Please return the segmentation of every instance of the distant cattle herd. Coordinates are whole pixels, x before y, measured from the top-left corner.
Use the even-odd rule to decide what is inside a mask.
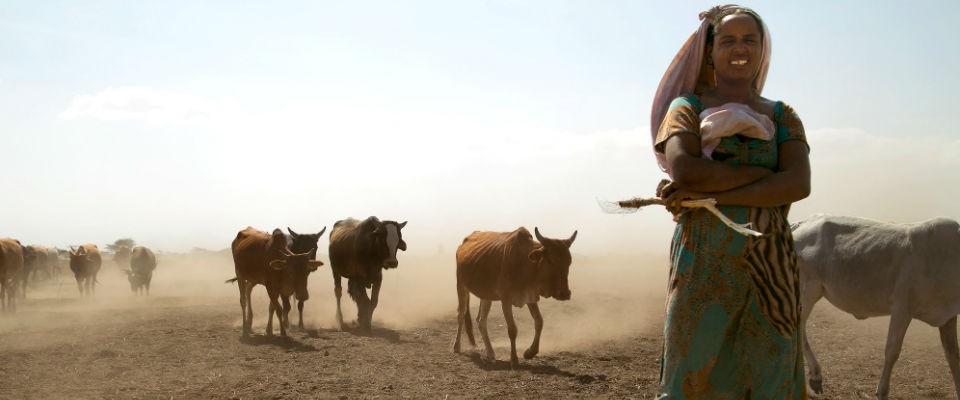
[[[851,218],[818,215],[793,225],[802,285],[804,323],[817,300],[823,298],[858,318],[892,314],[884,366],[878,389],[879,397],[886,398],[892,368],[897,358],[909,320],[918,319],[940,328],[941,337],[958,396],[960,392],[960,351],[957,344],[957,317],[960,309],[960,230],[956,221],[943,218],[912,224],[894,224]],[[521,227],[511,232],[474,232],[466,236],[456,251],[457,331],[453,351],[461,352],[461,334],[465,332],[471,346],[476,347],[469,307],[471,293],[481,300],[477,320],[487,359],[495,358],[487,330],[487,316],[494,301],[500,301],[510,339],[511,365],[518,365],[516,342],[517,330],[511,308],[527,306],[534,321],[535,331],[532,345],[522,354],[528,359],[537,355],[543,323],[538,304],[541,297],[570,300],[568,273],[572,263],[570,248],[577,237],[576,231],[567,239],[552,239]],[[318,243],[326,228],[317,233],[300,234],[287,227],[288,235],[278,228],[269,233],[249,227],[238,232],[231,246],[236,276],[228,281],[238,283],[242,320],[242,337],[252,333],[251,292],[256,285],[264,285],[270,298],[266,334],[272,335],[273,319],[276,315],[282,337],[289,327],[290,296],[298,301],[299,327],[303,330],[303,305],[308,298],[307,281],[309,274],[325,264],[317,258]],[[342,293],[341,278],[347,278],[347,292],[358,307],[357,324],[360,332],[371,332],[373,313],[378,303],[384,270],[398,268],[397,252],[408,249],[401,230],[408,224],[370,217],[362,221],[350,218],[335,222],[330,233],[328,252],[337,307],[336,316],[340,329],[347,329],[340,307]],[[74,274],[81,297],[94,295],[102,260],[100,251],[95,244],[83,244],[68,251],[34,245],[24,246],[17,239],[0,239],[0,299],[4,313],[15,313],[17,297],[25,298],[29,282],[58,276],[64,262]],[[146,247],[125,248],[117,247],[113,261],[127,273],[133,293],[148,295],[152,274],[158,263],[155,254]],[[822,385],[820,368],[803,333],[811,388],[820,393]]]

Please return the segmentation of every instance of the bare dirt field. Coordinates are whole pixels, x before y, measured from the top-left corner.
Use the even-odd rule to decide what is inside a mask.
[[[400,255],[400,269],[387,271],[372,334],[335,330],[335,305],[330,274],[325,265],[310,277],[310,298],[305,307],[306,330],[292,329],[288,338],[265,336],[266,294],[262,287],[254,290],[254,335],[243,340],[240,335],[240,311],[237,287],[222,282],[234,276],[231,259],[221,252],[184,255],[162,254],[149,298],[132,296],[124,275],[109,261],[103,262],[96,297],[80,299],[71,275],[57,281],[39,282],[18,305],[17,314],[0,316],[0,399],[177,398],[192,399],[385,398],[655,398],[666,273],[666,257],[575,257],[570,279],[573,299],[563,303],[548,298],[541,302],[545,323],[540,355],[513,371],[509,364],[509,343],[498,305],[491,314],[491,335],[498,358],[487,363],[471,350],[455,355],[451,350],[456,330],[453,255],[437,256]],[[821,301],[814,312],[808,332],[825,372],[823,399],[861,399],[873,397],[882,364],[887,319],[880,318],[859,321]],[[935,328],[914,321],[892,378],[891,399],[954,398],[953,387]],[[527,310],[514,310],[519,325],[518,348],[521,353],[531,342],[533,329]],[[343,312],[347,320],[356,320],[354,304],[345,295]],[[470,304],[475,316],[477,300]]]

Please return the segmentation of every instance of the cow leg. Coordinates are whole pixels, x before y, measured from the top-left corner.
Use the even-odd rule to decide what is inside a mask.
[[[301,330],[305,330],[303,320],[303,313],[304,301],[298,300],[297,306],[298,308],[298,328]]]
[[[253,318],[252,307],[252,291],[255,286],[253,282],[247,282],[244,291],[244,295],[246,299],[246,311],[244,325],[245,323],[245,332],[248,334],[252,333],[252,322]]]
[[[272,291],[268,288],[269,305],[268,310],[268,319],[266,327],[266,333],[269,337],[273,335],[273,320],[275,313],[278,318],[281,331],[281,335],[283,336],[285,331],[283,325],[279,302],[277,298],[278,297],[278,293]]]
[[[246,315],[247,301],[245,293],[245,289],[246,285],[244,280],[238,280],[237,282],[239,291],[240,299],[241,310],[242,320],[242,334],[245,336],[250,333],[247,329],[247,319]]]
[[[535,334],[534,339],[530,347],[524,353],[524,359],[531,359],[537,355],[539,351],[539,346],[540,338],[543,326],[543,320],[537,303],[529,303],[527,306],[534,321],[535,327]]]
[[[458,277],[457,287],[458,301],[458,311],[457,318],[458,326],[457,335],[454,344],[453,351],[458,354],[461,350],[461,335],[463,330],[466,329],[468,338],[472,347],[475,349],[476,345],[472,329],[472,323],[469,311],[470,295],[468,288],[460,282]]]
[[[292,307],[289,296],[279,296],[282,300],[282,318],[280,318],[280,322],[287,328],[289,328],[289,313]]]
[[[889,393],[889,383],[893,366],[899,357],[904,337],[911,320],[911,316],[905,306],[901,305],[894,305],[890,318],[890,322],[885,350],[885,356],[884,365],[879,384],[876,393],[879,400],[887,400]]]
[[[334,272],[333,276],[335,288],[334,289],[336,301],[336,317],[338,325],[341,331],[345,330],[341,308],[341,300],[342,294],[341,277]]]
[[[363,331],[370,332],[371,330],[370,321],[366,319],[370,312],[370,300],[366,291],[366,288],[356,280],[348,280],[348,290],[350,293],[352,298],[356,301],[358,310],[358,322],[359,328]]]
[[[371,293],[371,299],[370,303],[368,307],[366,321],[368,330],[372,329],[372,315],[378,303],[379,293],[381,287],[382,281],[377,281],[372,284]]]
[[[955,387],[956,394],[960,399],[960,348],[958,348],[957,335],[957,317],[955,316],[939,327],[941,343],[945,353],[946,358],[950,368]]]
[[[810,282],[805,282],[802,292],[801,317],[801,323],[803,351],[808,371],[808,382],[811,389],[818,394],[822,394],[822,373],[821,368],[810,346],[807,334],[807,322],[814,306],[818,300],[822,297],[823,289],[821,285]]]
[[[82,278],[79,276],[75,276],[77,283],[78,290],[81,298],[84,297],[84,288]]]
[[[508,335],[510,339],[511,367],[515,368],[519,366],[519,362],[516,351],[516,345],[517,327],[512,312],[512,300],[505,298],[501,300],[502,311],[507,324]]]
[[[492,301],[483,299],[480,299],[480,305],[477,318],[478,326],[481,336],[485,346],[485,358],[488,360],[495,360],[495,354],[491,343],[489,337],[487,329],[487,322],[489,313],[492,305]]]

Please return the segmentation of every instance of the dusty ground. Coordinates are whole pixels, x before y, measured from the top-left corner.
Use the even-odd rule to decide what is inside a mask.
[[[306,331],[293,329],[289,338],[265,337],[266,291],[255,289],[255,336],[240,339],[240,311],[236,286],[221,283],[234,275],[229,258],[216,254],[162,255],[150,297],[134,297],[118,268],[105,261],[96,298],[79,300],[73,280],[43,282],[19,303],[17,315],[0,317],[0,398],[20,399],[93,398],[281,399],[294,398],[654,398],[656,388],[665,274],[660,257],[577,257],[571,273],[572,301],[562,303],[546,299],[542,304],[545,323],[540,356],[511,371],[509,364],[509,344],[498,306],[491,314],[491,332],[498,360],[492,363],[482,361],[476,353],[455,354],[450,351],[456,329],[452,257],[402,255],[400,269],[387,272],[380,306],[374,316],[374,333],[369,335],[334,329],[334,303],[330,275],[325,266],[310,278],[311,296],[305,309]],[[872,397],[882,364],[886,319],[859,321],[821,302],[814,312],[810,335],[824,369],[826,395],[814,398],[857,399]],[[935,328],[916,322],[909,331],[901,358],[893,373],[892,399],[954,398],[953,387]],[[522,353],[532,338],[532,327],[527,310],[515,310],[519,325],[518,347]],[[355,320],[354,304],[344,297],[344,314]]]

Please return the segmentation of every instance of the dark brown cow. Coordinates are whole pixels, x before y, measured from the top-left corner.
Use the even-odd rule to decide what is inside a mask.
[[[78,247],[77,250],[70,252],[70,269],[74,274],[77,282],[81,297],[94,295],[95,291],[96,278],[102,263],[101,253],[95,244],[85,244]]]
[[[155,254],[148,248],[141,246],[137,246],[131,251],[130,262],[130,270],[125,270],[128,276],[132,291],[137,294],[149,295],[150,285],[153,271],[156,267],[157,263]]]
[[[324,264],[310,259],[310,253],[296,254],[291,253],[286,244],[286,238],[280,229],[275,229],[271,234],[248,227],[238,233],[231,246],[235,265],[236,277],[226,282],[237,281],[240,292],[240,300],[243,318],[242,334],[246,336],[252,332],[252,314],[251,293],[254,286],[260,283],[266,287],[270,302],[266,332],[268,336],[273,334],[273,316],[276,315],[279,322],[281,335],[286,337],[286,327],[288,323],[279,303],[279,297],[294,294],[298,300],[308,300],[307,281],[308,274]]]
[[[358,323],[361,330],[369,332],[371,328],[372,314],[378,303],[379,292],[382,281],[382,270],[398,267],[397,250],[406,250],[406,244],[402,238],[401,229],[407,224],[393,221],[382,221],[372,216],[363,221],[350,218],[336,222],[330,235],[329,255],[335,287],[335,294],[337,302],[337,320],[341,330],[345,329],[340,304],[342,292],[341,277],[348,279],[348,293],[358,306]],[[372,287],[369,298],[365,289]]]
[[[24,261],[23,270],[21,274],[20,292],[21,298],[25,298],[28,284],[31,276],[35,277],[37,273],[46,269],[47,261],[47,248],[37,245],[30,245],[23,248],[23,255]]]
[[[23,268],[24,261],[23,256],[23,247],[18,240],[8,238],[0,239],[0,308],[4,312],[9,312],[14,313],[16,310],[16,300],[17,288]]]
[[[287,229],[290,235],[289,247],[291,252],[299,254],[302,253],[309,253],[311,260],[316,260],[319,239],[326,230],[325,226],[319,233],[313,234],[298,234],[288,227]],[[285,320],[289,323],[289,312],[291,308],[289,294],[282,298],[283,302],[283,308],[285,316]],[[297,304],[299,317],[298,326],[300,329],[304,329],[303,320],[302,316],[303,312],[304,300],[298,300]]]
[[[486,359],[493,360],[495,356],[487,331],[487,318],[493,301],[500,301],[507,325],[511,346],[511,365],[515,367],[519,365],[516,349],[517,328],[512,313],[512,306],[520,307],[527,305],[535,323],[535,335],[532,345],[524,353],[524,359],[532,359],[539,351],[539,344],[543,321],[538,305],[539,297],[551,297],[561,300],[570,300],[571,294],[568,284],[568,274],[572,259],[569,249],[576,237],[577,232],[565,240],[544,238],[535,227],[536,242],[527,230],[521,227],[512,232],[475,232],[468,236],[458,248],[457,253],[458,330],[453,350],[459,354],[461,333],[465,329],[471,346],[476,348],[469,311],[470,293],[480,298],[480,307],[477,318],[479,329],[485,345]]]
[[[130,261],[132,254],[132,250],[130,246],[123,245],[119,245],[114,248],[114,254],[112,259],[117,266],[121,268],[125,268],[130,265]]]

